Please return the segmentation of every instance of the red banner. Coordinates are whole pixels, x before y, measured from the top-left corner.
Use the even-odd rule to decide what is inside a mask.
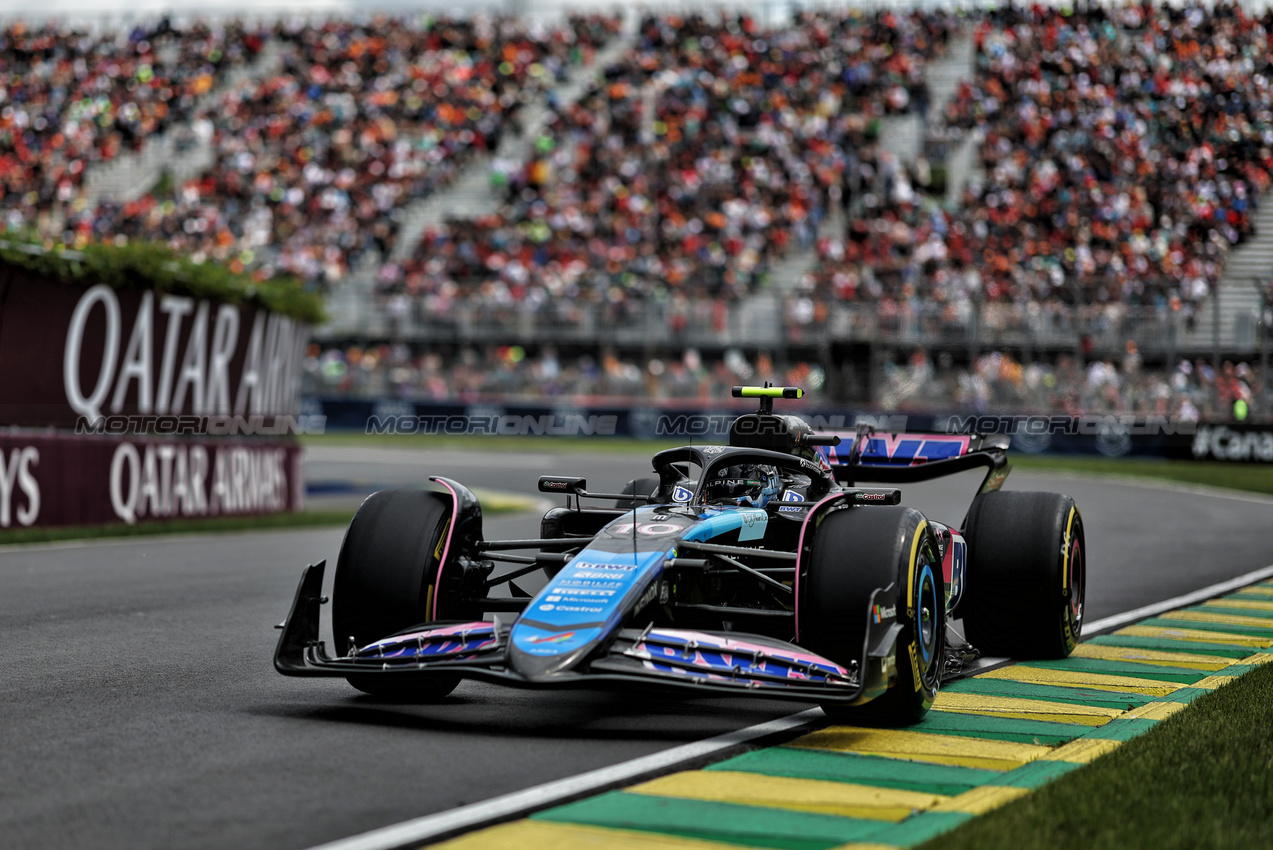
[[[0,268],[0,425],[73,427],[112,416],[284,416],[296,413],[302,359],[308,339],[307,325],[267,310],[178,295],[139,290],[117,290],[102,284],[88,286],[42,278],[17,267]]]
[[[299,445],[255,440],[131,438],[9,433],[0,435],[0,529],[20,527],[85,525],[155,520],[272,514],[301,508],[304,489]]]

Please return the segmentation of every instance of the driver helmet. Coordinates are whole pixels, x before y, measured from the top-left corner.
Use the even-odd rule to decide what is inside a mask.
[[[755,464],[727,466],[716,471],[706,490],[706,499],[709,504],[729,504],[741,506],[762,508],[778,497],[781,485],[776,469],[771,466]]]

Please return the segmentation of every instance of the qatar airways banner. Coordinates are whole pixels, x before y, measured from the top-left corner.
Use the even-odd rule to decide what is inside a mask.
[[[307,325],[267,310],[181,295],[139,290],[117,290],[102,284],[87,286],[45,279],[11,267],[0,272],[0,425],[75,427],[101,422],[104,417],[271,417],[292,415],[296,410],[301,365],[308,339]]]
[[[0,529],[39,526],[65,526],[268,514],[300,509],[304,490],[300,448],[295,444],[272,444],[256,440],[131,438],[94,437],[81,435],[0,433]]]

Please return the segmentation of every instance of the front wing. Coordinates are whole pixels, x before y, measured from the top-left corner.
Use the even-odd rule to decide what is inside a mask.
[[[331,657],[319,637],[321,594],[325,562],[306,567],[275,652],[274,664],[279,673],[296,676],[384,676],[404,679],[454,675],[527,688],[618,686],[673,687],[704,693],[740,694],[832,704],[853,704],[871,699],[889,687],[894,674],[891,647],[868,655],[865,676],[856,662],[847,668],[795,646],[764,636],[657,628],[619,630],[607,648],[576,668],[532,681],[512,669],[506,661],[511,624],[497,620],[462,623],[434,623],[352,650],[347,657]]]

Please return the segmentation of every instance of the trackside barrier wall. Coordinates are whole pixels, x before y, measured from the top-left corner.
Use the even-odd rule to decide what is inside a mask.
[[[262,307],[168,292],[55,279],[14,266],[0,265],[0,530],[17,527],[82,525],[284,512],[299,509],[304,491],[299,449],[294,439],[302,359],[308,342],[308,325]]]
[[[0,529],[39,526],[65,526],[266,514],[297,510],[303,503],[304,484],[298,444],[218,439],[184,439],[149,436],[103,437],[69,434],[16,433],[0,433]]]
[[[754,404],[721,402],[708,405],[520,402],[478,403],[322,397],[301,398],[301,419],[324,423],[326,430],[375,434],[610,436],[663,440],[682,439],[689,443],[722,443],[727,441],[730,421],[739,414],[754,409]],[[789,411],[804,417],[817,430],[850,431],[859,424],[869,424],[878,430],[947,433],[977,432],[1010,434],[1013,450],[1026,453],[1086,454],[1114,457],[1133,456],[1235,462],[1273,463],[1273,426],[1226,422],[1202,423],[1155,417],[1098,414],[1076,417],[1041,414],[964,414],[944,415],[884,412],[822,407],[806,407]]]

